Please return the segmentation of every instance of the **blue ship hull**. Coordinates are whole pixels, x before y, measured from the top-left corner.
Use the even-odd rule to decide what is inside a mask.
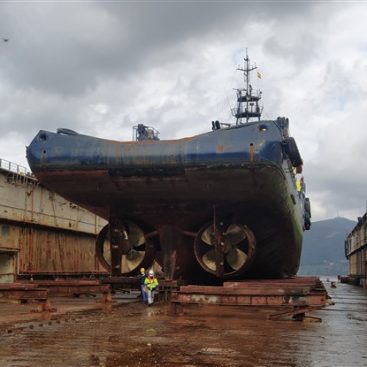
[[[123,243],[117,252],[125,258],[125,274],[132,274],[142,265],[149,266],[153,258],[161,265],[167,278],[210,282],[215,279],[240,279],[250,277],[288,277],[296,274],[299,266],[304,226],[304,197],[297,191],[292,157],[287,146],[287,125],[285,118],[272,121],[260,121],[214,131],[189,138],[167,141],[120,142],[102,139],[79,134],[69,134],[40,131],[27,149],[27,158],[32,171],[42,184],[69,200],[101,216],[110,222],[110,243]],[[130,230],[118,240],[111,231],[111,227]],[[97,242],[100,257],[104,245]],[[111,264],[105,263],[113,269],[116,261],[112,259]],[[111,256],[115,254],[112,245]]]

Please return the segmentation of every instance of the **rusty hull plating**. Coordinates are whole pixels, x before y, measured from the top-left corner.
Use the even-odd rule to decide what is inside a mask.
[[[279,118],[274,121],[258,121],[217,130],[189,138],[167,141],[118,142],[62,131],[58,133],[40,131],[27,149],[27,157],[32,171],[41,182],[51,190],[107,219],[110,224],[97,239],[97,254],[105,267],[115,275],[136,273],[141,266],[150,267],[154,259],[162,266],[166,279],[181,279],[196,283],[211,283],[221,279],[240,279],[246,277],[286,277],[294,275],[298,271],[304,225],[304,198],[297,192],[293,170],[294,160],[287,145],[288,133],[288,119]],[[110,254],[106,256],[104,242],[109,237],[111,243]]]

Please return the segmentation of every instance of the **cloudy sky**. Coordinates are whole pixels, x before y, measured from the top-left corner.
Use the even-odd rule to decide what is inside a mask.
[[[234,122],[229,109],[236,104],[233,88],[241,87],[243,78],[236,68],[241,65],[247,48],[251,59],[259,68],[263,79],[252,80],[254,87],[263,90],[264,119],[286,116],[290,119],[291,133],[296,139],[305,163],[304,170],[308,195],[312,201],[313,221],[343,216],[354,220],[366,211],[367,191],[367,167],[365,155],[367,136],[367,2],[347,1],[276,1],[76,1],[0,2],[0,36],[10,41],[0,43],[0,158],[26,166],[25,148],[40,129],[55,131],[59,127],[71,128],[81,133],[120,140],[131,140],[132,126],[138,123],[152,125],[160,131],[162,139],[180,138],[208,131],[212,120]]]

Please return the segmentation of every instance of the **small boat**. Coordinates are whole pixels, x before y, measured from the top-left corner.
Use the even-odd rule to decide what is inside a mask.
[[[58,129],[56,133],[40,130],[27,149],[27,158],[32,171],[39,181],[51,190],[106,219],[109,224],[101,230],[96,242],[96,253],[99,259],[113,275],[129,275],[137,273],[140,267],[150,267],[154,261],[160,265],[166,279],[182,280],[187,282],[215,284],[226,279],[288,277],[296,275],[299,266],[304,230],[310,229],[310,201],[305,196],[305,185],[299,178],[303,163],[294,138],[289,135],[289,120],[281,116],[273,120],[261,120],[260,91],[254,91],[250,82],[250,73],[257,67],[251,67],[247,54],[242,69],[246,86],[237,90],[237,106],[232,111],[236,121],[232,126],[213,120],[210,132],[175,140],[159,140],[159,134],[154,128],[140,124],[134,127],[134,140],[125,142],[110,140],[84,135],[68,129]]]

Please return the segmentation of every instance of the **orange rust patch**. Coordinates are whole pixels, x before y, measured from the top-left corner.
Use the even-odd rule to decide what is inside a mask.
[[[220,144],[219,143],[216,147],[216,152],[219,153],[223,153],[224,151],[224,145]]]

